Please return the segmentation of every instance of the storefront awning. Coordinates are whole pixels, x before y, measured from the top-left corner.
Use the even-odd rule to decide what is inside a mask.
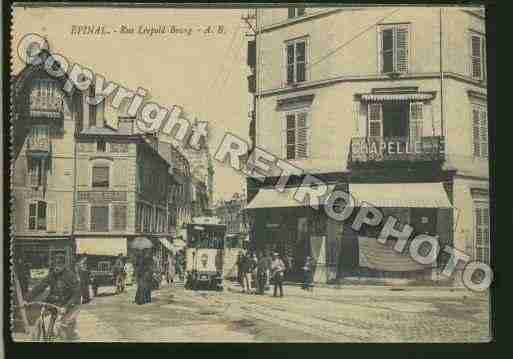
[[[293,207],[301,207],[305,205],[298,201],[294,197],[295,192],[297,191],[297,187],[293,187],[291,188],[285,188],[283,192],[278,192],[275,188],[265,189],[260,189],[256,196],[252,200],[247,206],[246,209],[270,208]]]
[[[355,201],[355,206],[359,206],[363,202],[367,202],[376,207],[421,208],[452,208],[442,183],[406,183],[366,184],[355,184],[349,183],[349,190]]]
[[[102,238],[76,238],[76,250],[77,254],[103,255],[116,256],[120,254],[127,255],[127,238],[109,238],[106,237]]]
[[[174,250],[174,248],[172,244],[165,238],[163,237],[159,237],[159,240],[161,243],[167,250],[172,251]]]
[[[430,100],[434,98],[434,93],[405,93],[377,94],[370,93],[361,95],[361,100],[366,101],[421,101]]]

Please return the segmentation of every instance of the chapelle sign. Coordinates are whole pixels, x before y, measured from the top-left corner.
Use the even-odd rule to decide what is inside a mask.
[[[443,138],[438,136],[433,136],[429,137],[424,137],[414,140],[407,137],[380,138],[360,137],[351,139],[350,162],[362,162],[379,160],[382,161],[391,160],[395,161],[399,160],[414,161],[431,161],[443,158],[444,148]]]
[[[420,154],[424,153],[421,141],[409,142],[411,141],[403,141],[395,139],[388,140],[386,139],[377,140],[356,142],[351,143],[351,152],[354,154],[387,154],[391,155],[396,154],[398,155],[403,154]]]

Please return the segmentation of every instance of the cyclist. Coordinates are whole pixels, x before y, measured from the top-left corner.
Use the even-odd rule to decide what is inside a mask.
[[[49,287],[49,294],[45,302],[61,307],[60,312],[62,316],[63,331],[66,339],[72,340],[78,338],[76,331],[76,318],[79,312],[81,299],[80,284],[78,279],[76,273],[69,268],[63,263],[56,263],[50,271],[47,277],[40,283],[32,289],[27,298],[28,302],[32,301]],[[53,328],[58,314],[56,309],[49,309],[51,313],[50,332],[53,332]]]

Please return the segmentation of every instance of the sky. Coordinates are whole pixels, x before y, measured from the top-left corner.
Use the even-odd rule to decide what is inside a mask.
[[[247,78],[249,71],[246,62],[246,45],[248,40],[246,27],[241,17],[247,12],[242,9],[198,9],[84,8],[30,8],[16,7],[13,14],[12,47],[14,52],[21,38],[28,33],[37,33],[48,39],[51,53],[59,53],[68,59],[70,63],[77,63],[103,75],[107,81],[113,81],[129,89],[136,90],[139,86],[149,91],[147,99],[169,108],[179,104],[193,118],[209,122],[209,144],[212,156],[227,131],[248,140],[248,112],[250,104],[250,96],[247,91]],[[214,200],[231,198],[234,192],[245,192],[245,177],[227,166],[214,161],[215,170],[214,189]],[[150,27],[165,24],[168,28],[174,25],[176,29],[193,29],[190,35],[182,33],[153,35],[139,34],[139,27]],[[110,35],[72,35],[72,29],[74,25],[103,25]],[[17,74],[23,67],[22,60],[12,55],[12,71]],[[223,26],[223,33],[204,33],[210,25],[213,32]],[[121,26],[134,29],[134,33],[121,33]]]

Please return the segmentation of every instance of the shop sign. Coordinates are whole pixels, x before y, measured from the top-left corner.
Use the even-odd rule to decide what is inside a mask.
[[[47,268],[44,268],[40,269],[31,269],[30,272],[30,278],[33,279],[43,279],[47,277],[49,273],[49,269]]]

